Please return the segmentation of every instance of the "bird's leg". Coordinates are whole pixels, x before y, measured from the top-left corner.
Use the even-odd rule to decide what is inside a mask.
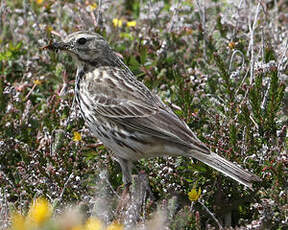
[[[117,160],[119,163],[121,167],[122,173],[122,178],[124,185],[124,189],[121,196],[123,198],[127,196],[129,193],[129,197],[131,195],[130,192],[130,187],[132,184],[132,169],[133,165],[132,162],[124,159],[118,158]],[[138,176],[140,178],[146,178],[139,181],[143,181],[139,184],[145,184],[145,189],[148,193],[149,195],[152,199],[153,200],[155,199],[151,190],[149,183],[148,178],[145,172],[141,170]],[[145,180],[145,183],[144,182]]]
[[[122,209],[129,200],[130,200],[131,196],[129,188],[132,183],[132,170],[133,164],[132,162],[121,158],[117,158],[117,160],[121,167],[122,173],[122,180],[124,184],[124,189],[121,195],[120,200],[118,206],[118,210]]]
[[[132,179],[132,170],[133,164],[132,162],[121,158],[117,158],[117,160],[121,167],[122,173],[122,180],[125,186],[128,185],[128,188],[131,183]]]

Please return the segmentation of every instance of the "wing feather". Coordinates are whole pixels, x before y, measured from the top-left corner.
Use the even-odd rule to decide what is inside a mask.
[[[112,71],[110,67],[109,70],[104,68],[96,71],[101,71],[101,76],[104,80],[97,79],[97,73],[92,74],[88,74],[89,88],[82,91],[87,93],[85,98],[89,98],[90,103],[93,107],[94,116],[99,116],[109,121],[110,120],[127,129],[140,132],[162,139],[188,146],[191,148],[191,145],[196,146],[201,152],[210,153],[209,149],[203,144],[189,128],[189,127],[174,114],[168,106],[167,106],[142,83],[138,82],[133,85],[135,81],[130,81],[133,77],[130,73],[115,67],[116,69]],[[109,81],[105,80],[105,77],[110,77]],[[126,87],[122,85],[126,83]],[[111,76],[115,74],[118,76]]]
[[[174,114],[162,107],[151,107],[150,105],[140,104],[134,101],[122,100],[121,103],[116,104],[112,99],[108,100],[100,100],[103,102],[105,101],[105,104],[101,103],[96,103],[94,110],[96,116],[101,116],[118,124],[133,131],[138,131],[158,138],[167,140],[172,142],[177,143],[191,147],[191,143],[199,148],[198,150],[207,153],[210,151],[196,136],[187,126],[183,121],[182,121]]]

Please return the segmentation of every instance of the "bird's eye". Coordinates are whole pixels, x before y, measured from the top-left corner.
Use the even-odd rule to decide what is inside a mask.
[[[81,39],[80,37],[77,41],[78,44],[83,45],[87,42],[87,39],[83,37]]]

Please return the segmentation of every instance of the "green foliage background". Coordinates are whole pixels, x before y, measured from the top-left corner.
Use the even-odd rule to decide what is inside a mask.
[[[238,163],[261,177],[262,183],[256,184],[253,192],[200,163],[186,158],[159,158],[139,161],[134,172],[145,170],[156,198],[153,205],[145,207],[144,221],[159,206],[165,208],[165,201],[170,202],[172,197],[178,197],[177,210],[167,217],[168,226],[172,229],[212,229],[216,224],[197,201],[191,210],[187,194],[193,186],[202,187],[201,202],[212,212],[222,225],[240,226],[244,229],[286,229],[288,220],[287,191],[288,166],[287,147],[287,20],[288,5],[283,1],[227,1],[220,0],[208,1],[133,1],[51,1],[1,1],[0,16],[0,172],[0,223],[5,227],[9,221],[8,212],[12,207],[25,212],[32,197],[45,196],[59,208],[70,203],[87,202],[91,208],[94,197],[103,196],[103,188],[112,187],[118,192],[121,181],[121,170],[103,146],[98,144],[96,140],[85,127],[77,108],[73,105],[75,65],[69,56],[41,50],[51,39],[57,40],[74,31],[89,30],[102,34],[116,51],[122,55],[125,62],[142,82],[162,98],[165,103],[171,107],[212,150],[232,161]],[[82,133],[82,139],[79,143],[72,139],[75,131]],[[113,25],[113,19],[124,21],[121,27]],[[136,27],[127,26],[128,21],[136,21]],[[114,200],[113,192],[108,189],[109,196]],[[116,214],[110,218],[117,218]]]

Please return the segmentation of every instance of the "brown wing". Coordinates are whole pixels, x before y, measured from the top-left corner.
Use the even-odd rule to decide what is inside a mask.
[[[129,129],[133,131],[134,130],[172,142],[196,148],[199,151],[209,153],[209,149],[201,142],[185,123],[178,118],[157,96],[153,95],[147,87],[142,83],[138,81],[127,71],[117,68],[112,68],[101,67],[97,71],[87,76],[86,83],[90,81],[87,85],[87,89],[82,91],[87,93],[86,98],[91,99],[90,103],[93,104],[93,111],[96,116],[101,116]],[[97,75],[101,74],[101,80]]]

